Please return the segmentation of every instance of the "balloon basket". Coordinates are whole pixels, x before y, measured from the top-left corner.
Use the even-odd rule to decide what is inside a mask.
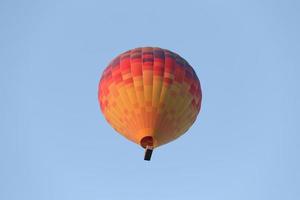
[[[149,161],[151,160],[152,153],[153,151],[153,147],[151,146],[147,146],[145,150],[144,160]]]

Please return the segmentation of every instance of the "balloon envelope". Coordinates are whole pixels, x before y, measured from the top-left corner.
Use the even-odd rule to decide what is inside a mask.
[[[200,110],[202,97],[200,83],[198,78],[195,72],[188,62],[177,54],[165,49],[148,47],[132,49],[125,52],[116,57],[107,67],[103,73],[99,84],[98,97],[101,109],[106,119],[115,130],[130,140],[144,147],[148,145],[155,147],[165,144],[177,138],[186,132],[196,119]]]

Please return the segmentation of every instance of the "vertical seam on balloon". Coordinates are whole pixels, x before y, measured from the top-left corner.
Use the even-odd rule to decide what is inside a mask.
[[[124,85],[127,97],[130,102],[130,103],[133,109],[133,110],[129,111],[134,113],[134,114],[132,118],[132,121],[134,125],[133,124],[134,128],[132,130],[133,132],[130,134],[137,134],[134,131],[135,130],[137,126],[137,121],[135,120],[137,120],[134,110],[134,105],[132,101],[131,103],[129,96],[128,91],[126,87],[128,86]],[[132,79],[133,77],[132,78],[131,68],[131,61],[129,57],[130,71],[130,75]],[[135,100],[137,100],[136,94],[135,91],[135,87],[133,91],[134,91]],[[131,135],[133,139],[134,137],[135,139],[135,135]],[[131,55],[132,50],[131,52],[130,50],[129,55]]]
[[[154,48],[152,48],[152,59],[153,57],[152,66],[152,89],[151,94],[152,92],[151,97],[151,108],[152,106],[151,110],[152,109],[150,117],[150,123],[151,121],[150,126],[152,128],[154,128],[154,123],[153,108],[153,99],[154,95],[153,97],[154,91],[154,64],[155,60],[153,59],[155,59],[154,54]],[[153,132],[152,134],[154,134]]]
[[[139,109],[141,117],[140,116],[140,121],[141,123],[139,124],[140,128],[138,131],[139,131],[144,128],[145,128],[145,113],[142,109],[143,105],[144,107],[145,102],[144,89],[143,75],[143,71],[142,58],[143,60],[142,53],[143,55],[142,50],[142,48],[138,48],[139,50],[140,57],[140,61],[139,66],[142,73],[141,76],[142,83],[141,86],[142,88],[140,92],[141,92],[142,96],[143,97],[139,96],[136,97],[138,97]],[[130,58],[131,60],[131,55]],[[136,141],[139,142],[141,141]]]
[[[142,81],[143,85],[142,83],[143,93],[142,91],[144,103],[143,108],[144,106],[143,113],[143,127],[145,130],[146,126],[146,109],[145,105],[146,101],[145,94],[145,90],[144,83],[145,85],[144,76],[144,69],[143,71],[144,65],[144,61],[143,63],[144,57],[144,47],[142,47],[141,50],[141,65],[142,77]],[[141,111],[142,113],[142,109],[141,107]]]
[[[130,71],[130,74],[132,81],[134,89],[133,88],[134,94],[134,96],[137,103],[138,101],[136,92],[136,88],[134,82],[132,73],[132,69],[130,68],[132,68],[131,63],[131,55],[132,51],[130,51],[129,61],[130,69],[129,67]],[[134,114],[134,119],[136,128],[138,124],[139,123],[135,120],[137,120],[137,118],[134,105],[133,106],[133,111],[132,111]],[[131,134],[135,134],[137,133],[133,133]],[[135,137],[134,135],[133,137]],[[126,91],[127,93],[127,90]]]
[[[166,104],[164,110],[162,114],[162,118],[160,122],[160,126],[159,127],[160,131],[164,131],[165,132],[161,133],[163,135],[168,134],[168,133],[165,129],[169,122],[165,120],[169,120],[167,118],[168,112],[169,104],[170,103]],[[175,74],[174,75],[175,70],[174,61],[174,57],[172,57],[172,71],[169,73],[171,74],[173,78],[172,77],[172,82],[168,88],[167,89],[165,96],[164,102],[169,102],[170,98],[170,90],[171,92],[174,86]],[[174,56],[176,55],[176,54],[170,51],[169,52],[170,54]],[[170,141],[161,141],[164,143]],[[162,136],[164,137],[166,136]]]
[[[182,84],[180,84],[179,94],[181,97],[181,94],[184,90],[184,83],[185,85],[184,81],[186,73],[186,64],[187,64],[185,60],[181,57],[178,55],[176,58],[176,62],[178,63],[182,61],[183,61],[184,66],[183,67],[179,66],[184,69],[183,76]],[[180,111],[181,111],[185,108],[182,106],[186,105],[183,103],[186,103],[186,99],[184,97],[180,98],[179,98],[177,110],[176,108],[175,112],[174,116],[175,116],[174,120],[176,120],[180,117],[176,117],[179,115]],[[179,124],[177,123],[175,124],[174,122],[175,130]],[[175,131],[174,134],[176,134]],[[183,107],[182,109],[180,108]],[[180,61],[177,61],[178,60]]]
[[[124,85],[120,86],[120,85],[117,87],[116,87],[119,94],[118,99],[120,100],[119,102],[121,105],[121,109],[118,105],[118,108],[120,108],[121,114],[120,112],[121,116],[125,116],[124,117],[127,122],[129,122],[128,118],[127,118],[126,114],[122,108],[123,106],[123,109],[127,107],[124,106],[127,104],[123,103],[126,101],[124,101],[120,91],[121,89],[125,89],[126,93],[125,91],[126,99],[129,99],[127,93],[126,88],[121,88],[126,86]],[[128,137],[124,136],[129,139],[130,139],[130,135],[133,130],[134,125],[131,123],[126,123],[126,127],[127,127],[129,131],[127,131],[127,133]],[[123,81],[123,76],[121,70],[121,56],[123,55],[122,53],[119,57],[119,66],[120,70],[119,68],[121,74],[122,82],[123,83],[124,79]],[[124,124],[123,122],[122,124]]]
[[[185,126],[187,126],[185,125],[189,123],[188,122],[185,118],[185,120],[183,120],[185,116],[186,118],[188,117],[184,115],[193,114],[193,118],[198,116],[194,114],[199,112],[196,110],[198,109],[194,109],[193,111],[192,105],[192,101],[193,101],[195,97],[194,95],[190,95],[190,98],[185,101],[184,102],[185,107],[181,110],[178,114],[177,120],[180,121],[182,120],[182,125]],[[177,136],[179,134],[177,133],[183,129],[181,128],[179,128],[177,126],[175,130]],[[189,91],[192,85],[190,85],[188,91]],[[190,110],[189,112],[187,111]]]
[[[151,96],[149,100],[151,103],[151,108],[152,106],[152,98],[153,82],[153,61],[152,63],[152,77],[149,77],[152,78],[152,85],[149,85],[151,86],[145,84],[144,79],[144,71],[148,73],[150,73],[151,70],[147,69],[143,70],[143,76],[144,92],[144,97],[148,96],[148,93],[146,96],[146,92],[149,92],[145,90],[146,85],[148,88],[146,89],[151,89]],[[147,104],[148,99],[145,98],[145,123],[146,121],[145,128],[149,129],[150,127],[151,129],[151,124],[152,120],[150,115],[149,115],[147,110],[148,106]],[[149,48],[151,48],[152,52],[152,57],[153,55],[153,48],[151,47],[144,47],[147,48],[147,55],[149,52]],[[144,58],[143,57],[142,62],[143,63],[142,67],[144,67]],[[147,58],[145,58],[146,59],[145,61],[149,62],[148,61]],[[148,77],[145,76],[146,79],[148,79]],[[143,48],[142,48],[143,50],[145,49]],[[143,54],[144,56],[144,53]]]
[[[106,119],[112,126],[115,130],[121,129],[123,125],[124,126],[127,127],[127,125],[121,122],[123,121],[120,121],[119,116],[119,115],[116,114],[115,109],[114,107],[110,106],[106,109],[105,108],[106,117],[108,116],[110,116],[110,122]],[[108,87],[112,85],[116,83],[113,83],[108,86],[107,84],[107,88]],[[109,98],[106,97],[107,101]],[[112,123],[115,122],[117,123]],[[118,130],[117,132],[119,132]]]
[[[160,91],[158,103],[158,108],[160,108],[160,104],[163,100],[162,99],[162,93],[164,85],[165,71],[165,58],[166,60],[165,54],[165,50],[163,49],[160,50],[163,52],[163,58],[164,56],[163,63],[164,61],[163,66],[163,70],[162,74],[163,73],[161,86]],[[155,133],[158,132],[159,130],[160,120],[162,115],[161,114],[159,115],[158,116],[156,120],[154,128],[153,126],[155,132],[154,132],[154,136],[155,135],[160,133]],[[156,110],[159,111],[159,110],[160,109]]]
[[[150,68],[153,70],[150,70],[152,75],[151,79],[152,78],[151,84],[152,82],[151,93],[151,105],[150,103],[151,107],[151,115],[148,115],[149,118],[148,121],[150,128],[153,128],[153,87],[154,75],[153,71],[154,67],[154,48],[152,47],[150,47],[152,51],[152,64],[151,62],[152,67]]]
[[[176,79],[175,74],[175,70],[176,70],[178,66],[180,66],[178,61],[179,57],[176,53],[174,53],[175,55],[175,59],[174,57],[175,62],[174,69],[174,80],[172,86],[173,86],[172,89],[176,88],[175,87],[177,83],[178,84],[177,82],[176,84],[175,77]],[[170,134],[174,135],[174,129],[176,129],[176,125],[174,121],[177,118],[174,118],[174,114],[170,115],[173,116],[168,120],[170,120],[169,123],[170,123],[169,125],[172,131],[170,131]],[[175,106],[176,108],[176,105],[177,101],[176,103],[173,99],[170,103],[170,107],[169,105],[170,111],[174,109]],[[174,90],[170,90],[172,91]],[[181,90],[181,87],[180,88]]]
[[[131,125],[128,123],[123,123],[123,122],[119,120],[120,114],[116,109],[114,106],[111,106],[111,114],[113,114],[115,119],[118,119],[116,120],[120,121],[121,128],[124,129],[124,127],[128,128],[129,131],[125,131],[125,135],[123,132],[122,136],[123,135],[127,138],[129,138],[125,136],[130,134],[129,133],[132,129]],[[117,89],[119,87],[116,87],[116,83],[113,83],[109,86],[112,86],[116,88],[118,92],[119,92],[119,89]],[[119,60],[119,68],[121,67],[120,56],[118,56]],[[122,98],[120,98],[121,100],[120,102],[122,103]],[[121,110],[123,109],[120,109],[122,113],[125,113]],[[112,74],[112,67],[111,69],[110,68]],[[125,121],[128,121],[126,118]],[[123,79],[122,75],[121,78]],[[118,112],[119,114],[117,114]],[[116,104],[117,106],[117,103]]]
[[[110,106],[105,109],[105,113],[110,113],[110,117],[112,117],[115,119],[112,121],[116,121],[120,126],[122,123],[119,119],[118,116],[114,113],[113,108],[109,103]],[[114,84],[116,83],[112,83],[109,85],[105,85],[106,87],[110,87]],[[109,95],[104,97],[106,98],[104,99],[107,99],[108,102],[109,98]],[[113,69],[109,68],[110,71],[113,71],[111,70]],[[108,123],[112,124],[111,122]],[[104,98],[103,96],[102,98]]]

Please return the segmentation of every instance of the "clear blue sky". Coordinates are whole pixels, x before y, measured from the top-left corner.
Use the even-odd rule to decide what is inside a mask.
[[[265,0],[233,1],[208,0],[204,1],[98,1],[78,1],[64,0],[42,1],[19,1],[1,0],[0,7],[0,200],[138,200],[162,199],[217,200],[300,200],[300,93],[300,11],[300,3],[296,0],[269,1]],[[202,83],[203,95],[202,111],[194,125],[187,134],[174,142],[161,147],[155,151],[151,162],[143,161],[143,149],[122,138],[106,123],[100,111],[97,99],[98,81],[103,70],[112,58],[123,51],[140,46],[157,46],[175,51],[187,59],[195,69]]]

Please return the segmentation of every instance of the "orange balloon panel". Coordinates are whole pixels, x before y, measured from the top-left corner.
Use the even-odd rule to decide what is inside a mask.
[[[150,142],[152,142],[151,146],[156,147],[176,139],[188,130],[195,120],[200,110],[202,97],[200,83],[196,73],[186,60],[171,51],[159,48],[146,47],[144,48],[138,48],[122,53],[113,60],[104,71],[99,84],[98,96],[101,109],[106,119],[115,130],[130,140],[144,147]]]

